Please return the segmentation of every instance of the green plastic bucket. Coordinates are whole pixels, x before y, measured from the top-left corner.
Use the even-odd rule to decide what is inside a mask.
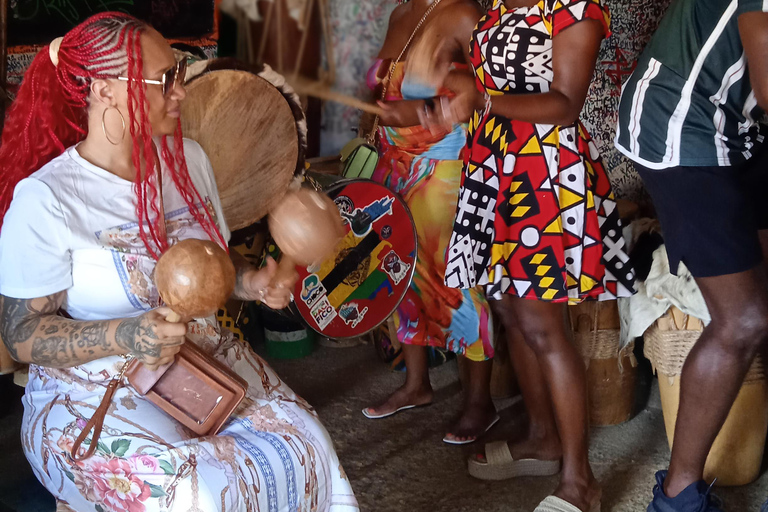
[[[273,331],[265,328],[265,345],[269,356],[278,359],[296,359],[308,356],[312,353],[315,341],[314,331],[302,328],[301,329],[292,331]]]
[[[292,319],[266,308],[261,308],[261,316],[266,350],[269,357],[280,359],[295,359],[305,357],[312,353],[315,343],[315,332],[306,328],[301,324]]]

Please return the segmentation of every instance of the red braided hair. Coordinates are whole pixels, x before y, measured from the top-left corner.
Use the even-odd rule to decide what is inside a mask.
[[[58,65],[52,63],[48,45],[36,55],[25,76],[16,99],[7,114],[0,147],[0,228],[18,182],[29,176],[69,147],[83,140],[87,134],[88,102],[91,80],[127,76],[129,130],[132,142],[132,161],[136,171],[134,190],[136,194],[135,204],[140,236],[150,256],[156,259],[168,248],[168,241],[164,235],[164,212],[160,212],[157,173],[159,163],[153,143],[143,72],[141,37],[149,26],[124,13],[106,12],[90,17],[63,37],[58,53]],[[166,138],[162,138],[160,156],[171,174],[174,184],[188,206],[192,215],[201,225],[210,238],[226,248],[226,243],[218,229],[210,211],[204,204],[189,175],[184,154],[180,122],[174,134],[174,154],[170,151]]]

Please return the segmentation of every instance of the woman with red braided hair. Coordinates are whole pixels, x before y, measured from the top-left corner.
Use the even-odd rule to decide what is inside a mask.
[[[38,478],[60,503],[78,511],[106,512],[258,510],[358,510],[329,437],[311,407],[283,384],[270,368],[243,343],[220,329],[214,317],[177,325],[167,322],[151,277],[157,259],[172,244],[187,238],[211,239],[225,247],[229,238],[209,160],[196,142],[182,138],[179,119],[186,62],[177,62],[169,45],[156,31],[134,18],[120,13],[105,13],[90,18],[42,50],[33,60],[5,123],[0,154],[0,335],[14,359],[30,364],[22,433],[23,448]],[[95,455],[79,461],[72,457],[73,444],[100,402],[107,386],[129,354],[151,367],[171,361],[186,337],[228,365],[250,383],[245,401],[218,436],[195,438],[170,417],[128,387],[119,388],[108,411]],[[232,253],[238,276],[235,297],[245,300],[261,299],[273,309],[287,306],[293,282],[276,282],[273,260],[262,271],[251,267]]]

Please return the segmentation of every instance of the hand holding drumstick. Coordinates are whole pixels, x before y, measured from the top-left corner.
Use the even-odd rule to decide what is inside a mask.
[[[422,36],[414,45],[408,56],[405,72],[410,82],[419,84],[436,90],[443,89],[450,91],[450,96],[440,96],[439,100],[434,102],[434,107],[418,113],[422,125],[434,134],[445,133],[451,130],[455,124],[468,122],[474,111],[483,109],[485,98],[476,87],[474,75],[471,70],[455,69],[452,62],[451,56],[455,54],[455,39],[446,37],[439,24],[430,24],[425,28]]]

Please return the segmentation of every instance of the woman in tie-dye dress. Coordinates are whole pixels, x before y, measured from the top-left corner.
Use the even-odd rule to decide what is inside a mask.
[[[418,111],[437,101],[446,91],[426,90],[409,81],[406,72],[405,57],[392,68],[394,60],[432,2],[424,0],[412,0],[394,9],[385,43],[380,53],[383,58],[376,61],[369,74],[369,84],[381,99],[381,87],[392,71],[392,79],[388,86],[378,133],[380,160],[373,178],[401,195],[408,205],[414,218],[418,239],[418,260],[413,284],[394,316],[398,340],[402,343],[407,371],[405,384],[380,405],[362,411],[370,418],[385,417],[405,408],[428,404],[433,399],[428,373],[426,346],[446,348],[467,359],[470,372],[463,413],[443,440],[449,444],[462,444],[474,441],[496,422],[498,417],[490,398],[490,367],[493,354],[491,318],[488,304],[479,288],[462,290],[452,289],[444,285],[446,249],[450,238],[453,215],[457,202],[467,124],[456,124],[448,129],[433,133],[419,125]],[[424,26],[438,24],[452,34],[455,25],[479,15],[478,4],[472,0],[442,0],[425,20]],[[465,62],[465,55],[461,51],[448,56],[455,62]]]

